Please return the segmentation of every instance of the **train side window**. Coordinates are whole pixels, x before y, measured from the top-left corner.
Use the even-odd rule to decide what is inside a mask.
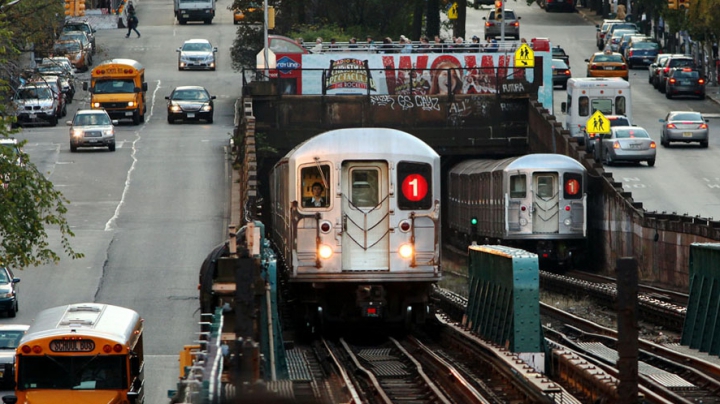
[[[379,172],[375,169],[356,169],[351,172],[351,182],[352,186],[351,191],[351,200],[355,207],[375,207],[379,202]]]
[[[588,116],[589,114],[589,98],[586,96],[582,96],[578,98],[580,99],[578,104],[579,112],[578,112],[580,116]]]
[[[410,210],[431,209],[433,200],[432,189],[432,168],[430,164],[425,163],[403,162],[398,162],[397,169],[397,179],[396,183],[399,188],[398,204],[398,208],[402,210]]]
[[[526,175],[514,175],[510,177],[510,198],[525,198],[527,189],[526,180]]]
[[[582,186],[583,182],[583,178],[581,174],[577,173],[565,173],[563,177],[563,193],[564,199],[581,199],[583,196]]]
[[[626,113],[626,100],[624,96],[617,96],[615,100],[615,107],[617,116],[618,115],[625,115]]]
[[[329,206],[330,198],[330,169],[329,165],[320,165],[321,172],[316,165],[301,167],[300,179],[301,177],[301,188],[300,195],[302,202],[302,206],[308,208],[321,208]]]

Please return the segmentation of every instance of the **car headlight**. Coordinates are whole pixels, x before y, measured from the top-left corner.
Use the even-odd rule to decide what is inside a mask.
[[[135,106],[135,103],[132,101],[130,101],[127,103],[128,107],[131,107]]]
[[[114,135],[114,129],[107,129],[103,131],[103,135],[105,136],[109,136]]]
[[[76,129],[72,129],[72,136],[75,137],[82,137],[84,132],[83,131],[83,130]]]
[[[208,104],[206,105],[204,105],[201,109],[202,111],[207,112],[212,110],[212,106]]]
[[[180,106],[176,105],[171,105],[170,110],[173,112],[180,112],[181,110]]]
[[[13,293],[9,292],[7,293],[0,293],[0,298],[11,298],[13,297]]]

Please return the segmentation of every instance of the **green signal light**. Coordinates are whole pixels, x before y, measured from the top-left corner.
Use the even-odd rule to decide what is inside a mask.
[[[477,218],[473,217],[472,219],[471,217],[471,225],[477,225],[478,221]]]

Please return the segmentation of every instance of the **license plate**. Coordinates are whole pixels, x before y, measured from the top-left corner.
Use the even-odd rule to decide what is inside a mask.
[[[187,117],[189,118],[193,118],[195,117],[195,113],[187,113]]]
[[[683,137],[691,137],[694,135],[690,132],[683,132]]]
[[[29,114],[29,119],[33,119],[37,118],[37,115],[35,114]]]
[[[689,85],[690,83],[690,81],[682,81],[681,80],[680,85]]]
[[[189,18],[189,14],[183,14],[182,17],[185,18]]]
[[[125,112],[125,116],[133,116],[133,112]]]
[[[643,62],[650,62],[650,59],[646,58],[645,59],[644,57]]]
[[[90,139],[89,141],[88,139],[89,143],[97,143],[97,140],[95,139]]]
[[[606,70],[613,70],[614,68],[615,67],[607,66],[603,68]]]

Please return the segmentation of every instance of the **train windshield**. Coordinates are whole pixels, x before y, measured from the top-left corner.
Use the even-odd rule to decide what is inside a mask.
[[[356,169],[352,171],[352,177],[351,200],[355,207],[374,207],[378,205],[379,201],[379,182],[379,172],[375,169]]]

